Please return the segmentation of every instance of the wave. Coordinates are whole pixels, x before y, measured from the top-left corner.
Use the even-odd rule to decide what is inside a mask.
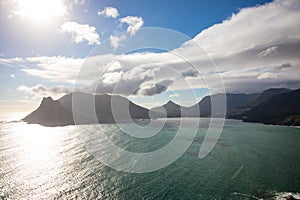
[[[252,195],[240,193],[238,192],[233,192],[232,195],[235,195],[245,197],[249,197],[253,199],[259,200],[263,200],[263,199]]]
[[[300,193],[286,192],[272,192],[272,194],[269,193],[262,196],[263,197],[258,197],[253,195],[236,192],[234,192],[231,194],[237,196],[241,197],[245,197],[258,200],[263,200],[267,199],[274,200],[288,200],[286,199],[293,200],[300,200]]]
[[[284,192],[276,192],[275,195],[275,199],[278,200],[283,200],[292,199],[290,200],[295,199],[300,200],[300,193]],[[289,197],[291,198],[288,198]]]

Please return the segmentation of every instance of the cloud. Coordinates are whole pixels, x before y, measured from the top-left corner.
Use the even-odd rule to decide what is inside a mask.
[[[269,48],[268,48],[265,50],[261,51],[258,55],[260,57],[268,56],[269,55],[273,55],[278,53],[277,48],[278,50],[278,46],[274,46]]]
[[[87,41],[89,45],[98,44],[100,44],[100,37],[98,33],[96,32],[96,28],[87,24],[80,24],[76,22],[74,22],[68,21],[61,25],[61,31],[65,33],[68,33],[72,35],[72,39],[75,43],[79,43],[85,41]]]
[[[10,77],[14,79],[16,78],[14,74],[10,74]]]
[[[102,77],[103,81],[102,81],[104,85],[110,85],[118,83],[121,79],[123,74],[123,72],[108,72],[110,73],[105,73]]]
[[[131,35],[135,35],[138,30],[143,26],[144,22],[142,18],[143,17],[132,16],[128,16],[124,18],[121,18],[120,21],[122,23],[126,23],[128,25],[127,32],[131,34]]]
[[[108,68],[106,70],[107,72],[111,72],[118,71],[122,70],[122,64],[118,61],[114,61],[108,64]]]
[[[1,64],[9,66],[13,66],[15,63],[19,63],[24,61],[23,58],[17,57],[13,58],[0,58],[0,64]]]
[[[84,78],[89,84],[91,79],[92,80],[96,78],[101,74],[102,70],[107,69],[108,65],[112,71],[114,68],[120,70],[120,66],[118,67],[118,62],[110,63],[117,55],[108,54],[97,57],[89,57],[88,59],[82,58],[77,58],[61,56],[41,56],[37,57],[17,58],[4,58],[0,61],[5,64],[9,63],[9,66],[19,67],[21,71],[33,76],[39,77],[53,82],[70,83],[74,84],[79,73],[82,67],[88,65],[90,70],[83,73],[85,77],[81,76],[81,82]],[[99,74],[95,72],[98,70]]]
[[[196,77],[200,74],[199,73],[197,70],[190,68],[189,70],[182,72],[182,76],[187,77]]]
[[[140,88],[142,84],[149,83],[147,82],[153,79],[154,79],[155,75],[159,70],[158,68],[150,68],[137,67],[133,68],[126,69],[124,68],[116,70],[113,72],[109,72],[109,70],[103,73],[100,77],[98,82],[93,84],[92,87],[96,88],[96,92],[99,93],[110,93],[126,95],[126,96],[131,95],[137,95],[141,88]],[[117,63],[120,62],[119,60]]]
[[[126,41],[127,37],[126,35],[123,35],[119,36],[110,36],[110,43],[114,50],[118,49],[122,44],[122,42]]]
[[[172,94],[168,96],[171,98],[177,98],[181,96],[180,94]]]
[[[277,44],[298,41],[300,37],[300,28],[298,20],[300,16],[299,7],[300,2],[296,0],[287,1],[283,0],[276,0],[273,2],[259,6],[241,9],[237,14],[233,14],[230,18],[218,24],[216,24],[203,31],[194,38],[204,49],[214,56],[221,56],[233,54],[254,48],[263,47],[267,48],[271,46],[276,46]]]
[[[107,17],[116,18],[119,16],[119,13],[117,9],[113,7],[105,7],[104,10],[100,11],[98,11],[98,15],[101,16],[99,15]]]
[[[84,59],[80,58],[75,58],[60,56],[53,56],[51,57],[43,56],[41,57],[30,57],[26,58],[26,64],[30,64],[31,68],[23,68],[22,71],[26,72],[26,73],[31,75],[40,77],[51,81],[60,82],[65,82],[74,83],[76,79],[78,73],[84,62]],[[37,67],[32,67],[35,66]]]
[[[172,80],[164,80],[157,83],[151,84],[145,84],[141,85],[137,93],[144,96],[152,96],[156,94],[159,94],[167,90],[169,85],[174,81]]]
[[[266,72],[261,74],[256,78],[259,79],[275,79],[279,76],[277,74],[269,72]]]
[[[285,63],[281,65],[280,65],[279,69],[282,70],[287,70],[292,68],[293,66],[289,63]]]
[[[32,87],[30,87],[23,85],[19,86],[17,89],[20,91],[33,96],[36,97],[42,97],[49,96],[56,97],[64,95],[69,93],[73,91],[73,90],[65,86],[56,86],[51,88],[47,88],[47,87],[41,84],[39,84]]]
[[[20,57],[12,58],[4,58],[0,59],[0,63],[9,66],[18,67],[22,71],[30,75],[39,77],[48,80],[56,82],[75,83],[76,78],[78,73],[84,62],[84,58],[76,58],[61,56],[41,56],[37,57],[18,58]]]
[[[33,76],[41,77],[52,81],[74,83],[78,73],[83,64],[88,68],[80,75],[87,87],[96,87],[98,92],[102,93],[106,92],[110,93],[114,91],[119,94],[128,95],[146,95],[158,93],[164,89],[181,90],[192,88],[210,88],[217,92],[221,89],[222,83],[218,82],[218,76],[222,77],[227,92],[259,92],[270,87],[279,87],[300,88],[300,60],[299,56],[300,46],[300,1],[296,0],[284,1],[279,0],[260,6],[242,9],[223,22],[212,26],[200,33],[194,38],[186,42],[176,49],[170,52],[152,53],[154,52],[131,53],[119,55],[110,54],[96,55],[86,59],[65,57],[35,57],[14,59],[12,58],[1,58],[0,62],[15,65],[19,63],[27,66],[21,70]],[[169,86],[160,88],[157,84],[164,80],[174,80]],[[182,59],[174,55],[179,55],[186,59]],[[98,79],[97,84],[91,81]],[[115,41],[115,46],[121,45]],[[192,61],[188,64],[185,60]],[[203,47],[205,51],[198,47]],[[276,56],[272,56],[276,51]],[[195,69],[191,68],[191,63]]]
[[[212,80],[219,70],[227,91],[234,92],[258,92],[269,87],[282,86],[283,82],[287,86],[293,88],[300,88],[300,61],[298,53],[300,49],[300,22],[296,20],[300,17],[300,2],[296,0],[287,1],[279,0],[267,4],[239,10],[240,11],[221,23],[212,26],[198,34],[194,39],[185,43],[175,51],[185,56],[192,59],[205,79]],[[213,60],[218,69],[209,73],[209,67],[205,67],[209,60],[195,49],[197,45],[203,48]],[[288,70],[290,65],[286,65],[281,69],[280,63],[288,63],[293,66],[293,70]],[[249,87],[249,85],[255,85],[255,87]]]

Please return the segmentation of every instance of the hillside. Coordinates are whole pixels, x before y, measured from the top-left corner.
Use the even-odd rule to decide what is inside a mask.
[[[289,125],[300,126],[300,108],[299,104],[300,100],[300,89],[297,90],[295,90],[285,93],[275,95],[271,97],[265,101],[259,104],[250,110],[241,115],[241,118],[246,122],[258,122],[267,124],[282,125]]]
[[[226,98],[227,114],[241,107],[247,103],[255,98],[259,94],[227,94],[224,98],[224,94],[216,94],[211,96],[215,99],[214,100],[218,106],[221,106],[222,104],[223,99]],[[209,117],[212,115],[211,110],[211,99],[213,99],[209,96],[206,96],[199,102],[193,106],[192,106],[188,109],[192,111],[199,109],[200,111],[200,115],[202,117]],[[221,110],[217,106],[216,110]],[[218,115],[218,113],[213,113],[214,115]],[[200,116],[195,114],[195,113],[192,114],[196,116]]]
[[[256,106],[265,101],[271,97],[275,95],[286,93],[291,91],[291,90],[284,88],[272,88],[265,90],[260,94],[256,97],[246,104],[241,107],[246,108],[252,108]]]

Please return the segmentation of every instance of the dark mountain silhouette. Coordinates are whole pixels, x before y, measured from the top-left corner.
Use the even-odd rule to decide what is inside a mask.
[[[284,88],[271,88],[266,90],[265,90],[259,95],[255,98],[243,106],[243,108],[253,108],[259,104],[265,101],[271,97],[278,94],[286,93],[291,91],[291,90]]]
[[[55,101],[51,97],[44,98],[39,107],[25,118],[24,117],[24,121],[30,123],[35,123],[40,124],[46,126],[59,126],[70,125],[74,124],[73,114],[72,109],[72,96],[77,94],[76,98],[79,98],[80,104],[76,106],[85,108],[86,99],[95,98],[95,109],[97,117],[97,122],[93,119],[81,112],[75,111],[77,116],[76,121],[77,124],[102,123],[111,123],[115,122],[111,106],[112,98],[114,103],[114,109],[119,120],[127,121],[131,119],[149,119],[149,110],[133,103],[127,99],[123,97],[116,95],[110,95],[106,94],[100,95],[94,95],[82,93],[71,93]],[[128,107],[129,109],[129,115],[127,115]]]
[[[152,114],[151,115],[151,116],[156,117],[169,117],[167,118],[181,117],[182,115],[182,111],[187,108],[182,106],[181,106],[177,104],[172,101],[168,101],[167,103],[161,106],[157,107],[155,107],[150,110]]]
[[[258,94],[228,94],[224,97],[225,94],[214,94],[216,95],[208,96],[204,97],[200,102],[194,105],[189,108],[189,112],[193,114],[191,115],[205,117],[209,117],[213,114],[214,116],[218,116],[218,113],[211,113],[211,107],[212,103],[211,102],[212,98],[216,103],[217,107],[215,109],[216,111],[221,110],[220,105],[221,107],[223,103],[223,99],[226,98],[227,113],[229,113],[241,107],[256,97],[257,97]],[[199,110],[200,112],[200,116],[198,113],[192,112],[195,110]]]
[[[75,92],[77,93],[72,93],[64,96],[57,100],[66,108],[72,111],[72,97],[74,94],[78,98],[78,102],[80,102],[80,106],[84,106],[87,98],[88,99],[94,98],[95,100],[94,105],[95,103],[95,110],[97,114],[98,121],[101,123],[114,122],[113,112],[112,107],[112,103],[113,101],[113,106],[118,118],[121,119],[126,120],[130,117],[133,119],[145,119],[149,118],[149,110],[133,103],[126,98],[118,95],[100,94],[102,95],[94,95],[83,93]],[[129,116],[127,114],[129,107]]]
[[[212,96],[207,96],[205,97],[195,105],[188,107],[181,106],[171,101],[170,101],[163,105],[158,107],[152,108],[151,111],[153,111],[161,117],[165,116],[170,117],[181,117],[179,116],[188,117],[209,117],[212,115],[211,111],[211,107],[212,103],[211,102],[212,98],[216,103],[215,112],[217,113],[213,113],[213,116],[222,116],[223,109],[221,107],[223,104],[224,97],[226,100],[227,112],[231,112],[232,110],[240,108],[251,100],[255,98],[259,94],[226,94],[226,96],[223,95],[225,94],[216,94],[211,97]]]
[[[242,121],[251,122],[258,122],[267,124],[284,125],[300,125],[300,108],[299,104],[300,100],[300,89],[295,90],[288,92],[274,95],[256,106],[250,110],[241,115]]]
[[[70,125],[74,124],[72,112],[68,109],[62,106],[60,102],[59,101],[55,101],[50,97],[46,98],[43,98],[43,99],[39,107],[34,111],[24,118],[24,121],[28,123],[34,123],[40,124],[44,126],[61,126]]]
[[[42,100],[41,105],[24,119],[24,122],[40,124],[46,126],[61,126],[74,124],[73,116],[76,116],[75,120],[77,124],[106,123],[114,123],[117,117],[119,121],[130,121],[136,119],[145,119],[163,117],[213,117],[223,116],[222,99],[226,98],[227,112],[226,118],[241,119],[248,122],[259,122],[267,124],[290,125],[300,125],[300,89],[296,90],[281,89],[270,89],[265,91],[260,94],[218,94],[204,97],[201,101],[194,105],[189,107],[181,106],[171,101],[161,106],[153,108],[149,110],[135,104],[124,97],[117,95],[110,95],[106,94],[98,95],[94,95],[76,92],[64,96],[56,101],[49,97]],[[215,113],[211,113],[211,102],[212,98],[216,103]],[[72,108],[74,94],[79,103],[75,106],[75,111]],[[95,118],[91,118],[91,112],[90,108],[94,109],[96,114]],[[94,98],[94,102],[89,101]],[[96,105],[93,107],[88,105]]]

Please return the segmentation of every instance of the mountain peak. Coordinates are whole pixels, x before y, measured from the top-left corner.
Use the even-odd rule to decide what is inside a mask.
[[[51,102],[49,101],[55,101],[51,98],[53,97],[43,97],[42,102],[49,102],[47,101]]]
[[[174,102],[170,100],[164,105],[174,105],[178,106],[178,104],[174,103]]]
[[[114,117],[112,113],[111,106],[111,94],[99,94],[99,95],[77,92],[75,93],[71,93],[64,96],[57,100],[53,100],[51,97],[43,98],[42,102],[38,108],[23,119],[26,123],[33,123],[40,124],[46,126],[57,126],[72,125],[74,124],[72,102],[73,95],[76,94],[76,95],[82,103],[80,106],[82,106],[81,109],[85,109],[85,101],[87,97],[95,98],[95,109],[97,117],[96,121],[83,113],[77,112],[76,123],[82,124],[99,123],[110,123],[114,122]],[[118,115],[119,119],[125,120],[129,121],[133,119],[148,119],[149,117],[148,109],[144,108],[133,103],[126,98],[116,95],[116,105],[113,106],[118,110]],[[128,117],[127,110],[128,104],[129,106],[130,117]]]
[[[48,98],[43,98],[41,103],[39,107],[34,111],[25,117],[23,120],[28,123],[35,123],[40,124],[44,126],[61,126],[74,124],[72,112],[68,110],[61,105],[59,101],[55,101],[50,97],[46,97]]]

